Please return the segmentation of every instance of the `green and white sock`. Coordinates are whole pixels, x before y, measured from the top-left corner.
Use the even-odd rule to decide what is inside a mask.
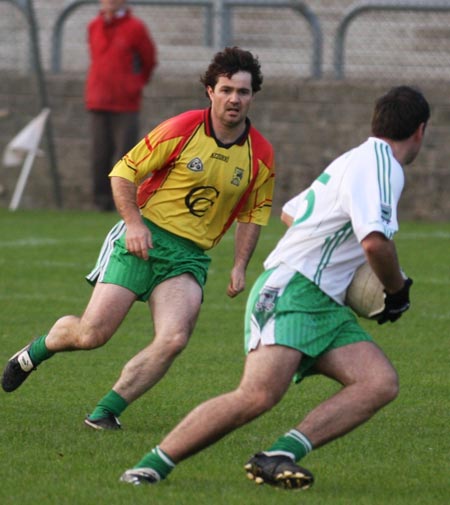
[[[312,444],[306,436],[297,430],[293,429],[279,438],[270,448],[270,449],[263,452],[267,455],[278,455],[282,454],[291,458],[295,461],[299,461],[301,459],[314,449],[313,448]]]
[[[45,344],[45,340],[47,335],[42,336],[33,341],[28,352],[33,363],[36,366],[45,360],[48,359],[54,355],[54,353],[49,351],[48,350]]]
[[[161,479],[162,480],[166,478],[176,465],[169,457],[165,452],[161,450],[159,446],[156,446],[153,450],[144,456],[138,464],[133,467],[136,468],[150,468],[157,472]]]
[[[123,397],[113,390],[111,390],[100,400],[93,411],[89,416],[89,419],[96,420],[109,416],[107,415],[111,413],[118,418],[127,407],[128,403]]]

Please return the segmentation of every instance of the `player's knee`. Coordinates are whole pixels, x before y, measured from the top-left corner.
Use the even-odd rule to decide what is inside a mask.
[[[186,348],[188,341],[188,335],[184,332],[176,332],[168,336],[155,336],[155,343],[161,344],[164,352],[168,357],[175,358],[179,354]]]
[[[385,398],[387,403],[388,403],[396,399],[399,393],[399,383],[398,376],[394,371],[391,376],[392,377],[387,378],[385,382],[384,391]]]
[[[399,382],[397,373],[393,369],[385,373],[372,382],[373,397],[378,404],[378,407],[381,407],[395,400],[399,393]]]

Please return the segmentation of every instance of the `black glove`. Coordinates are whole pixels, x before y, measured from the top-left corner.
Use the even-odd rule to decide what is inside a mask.
[[[413,283],[412,279],[408,278],[405,281],[404,285],[398,292],[391,294],[385,293],[385,306],[383,311],[378,318],[378,324],[383,324],[389,321],[393,322],[400,318],[403,313],[404,312],[409,309],[410,305],[409,292],[410,288]]]

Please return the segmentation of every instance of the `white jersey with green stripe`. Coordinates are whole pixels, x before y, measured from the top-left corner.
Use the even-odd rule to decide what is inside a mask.
[[[301,273],[316,284],[327,294],[339,303],[343,305],[346,291],[356,269],[366,260],[360,242],[370,233],[375,231],[383,233],[390,240],[398,229],[397,206],[404,184],[403,169],[394,157],[390,145],[379,138],[369,137],[363,144],[345,153],[331,163],[317,179],[305,190],[284,205],[283,211],[294,218],[293,223],[264,263],[266,270],[283,264]]]

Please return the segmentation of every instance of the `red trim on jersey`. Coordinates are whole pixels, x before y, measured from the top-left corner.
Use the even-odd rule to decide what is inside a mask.
[[[198,110],[188,111],[164,122],[157,128],[159,134],[157,137],[157,144],[178,137],[182,137],[162,168],[156,172],[139,186],[137,194],[137,203],[140,208],[144,207],[156,190],[160,188],[166,179],[175,160],[197,129],[203,122],[208,123],[208,108],[203,110]],[[150,142],[148,134],[145,138],[145,143],[151,152],[155,147]]]

